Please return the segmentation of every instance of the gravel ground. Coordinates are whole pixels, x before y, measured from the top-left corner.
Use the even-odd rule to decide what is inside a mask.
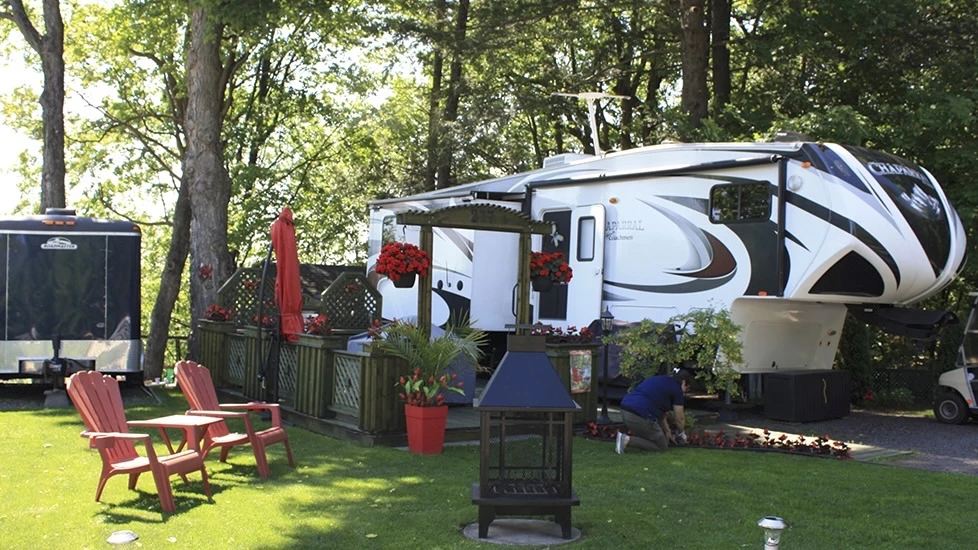
[[[16,410],[39,409],[44,407],[46,397],[44,387],[39,385],[11,384],[0,384],[0,411],[9,410]],[[136,406],[157,403],[156,399],[141,388],[120,386],[124,404]]]
[[[950,425],[939,423],[933,418],[917,416],[904,416],[873,411],[854,411],[844,418],[817,422],[795,423],[768,419],[755,410],[747,412],[737,412],[727,423],[733,425],[803,435],[828,435],[831,439],[889,449],[911,451],[912,454],[886,459],[885,463],[891,465],[971,475],[978,475],[978,423],[972,420],[961,425]]]

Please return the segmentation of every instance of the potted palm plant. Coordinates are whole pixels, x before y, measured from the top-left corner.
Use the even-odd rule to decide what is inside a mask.
[[[408,363],[410,371],[399,378],[399,383],[403,390],[400,396],[405,402],[404,409],[407,422],[408,447],[413,454],[439,454],[442,450],[449,407],[443,402],[446,392],[462,393],[462,383],[456,376],[444,373],[458,356],[476,365],[483,354],[480,347],[487,342],[486,333],[471,327],[468,320],[450,321],[443,335],[434,337],[413,323],[395,322],[383,329],[383,338],[373,342],[374,349],[402,358]]]

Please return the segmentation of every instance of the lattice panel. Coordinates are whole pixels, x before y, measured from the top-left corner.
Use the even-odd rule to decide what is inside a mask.
[[[295,395],[298,363],[298,351],[296,347],[292,345],[283,345],[280,351],[278,380],[279,396],[288,400],[293,400]]]
[[[321,294],[321,305],[322,311],[328,318],[334,329],[345,329],[362,330],[373,325],[375,319],[380,319],[382,300],[381,294],[373,288],[363,274],[355,273],[343,273]]]
[[[239,386],[243,385],[245,373],[245,341],[243,337],[238,335],[230,335],[229,340],[228,361],[229,359],[228,372],[228,380],[231,384]]]
[[[262,271],[260,267],[238,269],[218,291],[218,300],[221,306],[231,309],[232,321],[239,325],[256,326],[256,318],[258,313],[259,297],[259,286],[261,286],[261,275]],[[278,311],[274,299],[274,276],[270,273],[265,282],[263,292],[264,302],[262,315],[271,319],[277,319]]]
[[[360,398],[359,394],[360,382],[360,358],[356,356],[348,356],[340,354],[334,354],[334,388],[333,405],[356,412],[360,407]]]

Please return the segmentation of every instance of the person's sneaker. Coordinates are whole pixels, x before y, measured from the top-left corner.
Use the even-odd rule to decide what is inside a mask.
[[[616,436],[615,450],[617,454],[623,454],[625,448],[628,444],[629,440],[629,437],[623,433],[618,432]]]

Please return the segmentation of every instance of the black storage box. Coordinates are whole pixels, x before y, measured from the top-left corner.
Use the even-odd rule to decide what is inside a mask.
[[[844,417],[850,413],[850,379],[849,372],[844,370],[807,370],[803,371],[786,371],[763,374],[764,415],[772,419],[796,422],[809,422]]]

